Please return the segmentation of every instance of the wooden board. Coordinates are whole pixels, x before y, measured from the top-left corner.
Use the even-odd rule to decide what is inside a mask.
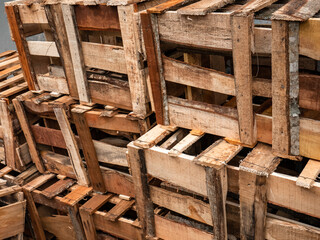
[[[197,2],[181,8],[177,11],[179,14],[186,15],[205,15],[209,12],[213,12],[229,4],[234,3],[235,0],[213,0],[215,1],[209,0],[202,0]]]

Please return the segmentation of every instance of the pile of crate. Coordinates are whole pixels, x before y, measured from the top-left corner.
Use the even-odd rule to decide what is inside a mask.
[[[316,0],[255,0],[145,1],[117,0],[99,1],[95,0],[69,1],[48,0],[44,1],[15,1],[6,3],[6,11],[13,39],[17,47],[23,75],[15,52],[2,53],[0,67],[1,113],[1,134],[3,141],[0,176],[11,195],[13,185],[15,197],[11,201],[27,202],[27,218],[25,236],[38,239],[283,239],[320,239],[320,183],[319,179],[320,169],[320,44],[320,3]],[[12,236],[21,234],[21,230],[12,232]],[[18,215],[24,217],[24,207]]]

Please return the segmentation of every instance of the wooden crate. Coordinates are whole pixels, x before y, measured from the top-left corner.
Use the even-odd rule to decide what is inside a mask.
[[[251,149],[230,143],[220,137],[186,130],[158,125],[140,138],[128,145],[130,165],[136,194],[137,210],[144,234],[169,240],[171,236],[184,236],[188,239],[210,239],[214,236],[218,239],[226,239],[228,234],[240,235],[244,238],[276,239],[280,237],[289,239],[293,236],[300,236],[296,239],[319,239],[319,221],[313,222],[313,218],[319,218],[319,208],[316,203],[320,193],[320,188],[318,176],[320,172],[320,166],[318,161],[305,159],[301,162],[282,159],[272,154],[271,146],[259,143],[255,148]],[[207,232],[179,227],[182,224],[170,224],[170,219],[166,219],[153,213],[154,204],[209,226],[211,231]],[[309,219],[307,227],[302,222],[292,222],[292,217],[282,218],[268,214],[283,210],[295,214],[301,213]],[[232,197],[233,203],[227,202],[227,194]],[[240,232],[233,228],[237,222]],[[156,181],[149,181],[150,177],[160,179]],[[270,213],[270,207],[276,209]],[[313,229],[309,233],[304,229]],[[239,200],[240,206],[235,204]]]
[[[79,214],[79,202],[84,200],[92,191],[92,188],[78,185],[75,180],[66,177],[62,175],[59,175],[48,173],[39,176],[23,186],[23,188],[27,202],[28,213],[31,220],[33,230],[36,239],[46,239],[45,235],[45,231],[51,232],[62,239],[85,239]]]
[[[102,192],[110,190],[115,193],[133,196],[133,190],[126,157],[127,145],[130,141],[138,138],[140,134],[150,127],[149,118],[142,120],[134,119],[128,115],[128,112],[116,111],[109,116],[110,111],[97,107],[88,107],[77,104],[70,96],[52,97],[49,93],[37,94],[29,92],[21,96],[17,97],[14,101],[23,130],[26,136],[32,158],[38,169],[43,172],[47,170],[54,173],[65,175],[71,178],[78,180],[78,184],[86,186],[91,184],[95,190]],[[124,186],[121,181],[130,182]],[[84,157],[85,165],[83,162]]]
[[[16,171],[4,164],[4,162],[1,162],[0,165],[0,178],[4,180],[10,185],[19,185],[19,186],[23,185],[27,183],[39,175],[39,174],[36,168],[33,164],[27,166],[26,170],[22,171],[21,173]]]
[[[249,1],[245,4],[231,1],[216,1],[212,2],[203,0],[190,4],[183,1],[170,1],[148,9],[140,13],[145,47],[146,51],[154,105],[158,124],[169,125],[198,130],[233,139],[245,145],[252,146],[258,141],[269,143],[274,142],[274,150],[279,156],[292,155],[301,155],[311,158],[320,159],[315,145],[319,126],[309,128],[316,119],[301,117],[300,122],[297,104],[302,109],[318,110],[318,89],[319,73],[316,60],[319,60],[319,46],[315,43],[320,40],[314,29],[319,22],[318,15],[311,18],[319,9],[319,5],[310,1],[304,2],[293,0],[284,5],[274,1]],[[286,14],[294,5],[301,6],[292,10],[292,15],[297,16],[301,13],[304,23],[294,23],[300,26],[300,33],[296,27],[295,43],[300,43],[290,47],[296,49],[295,62],[295,81],[289,86],[290,79],[284,69],[289,69],[289,62],[283,60],[289,58],[289,50],[283,46],[289,46],[279,42],[283,31],[279,30],[279,34],[271,34],[276,31],[276,15],[282,13]],[[254,110],[255,98],[272,98],[275,111],[274,118],[262,116]],[[171,96],[169,82],[184,87],[184,93]],[[287,76],[282,95],[278,92],[280,80],[276,76],[282,71]],[[232,96],[236,97],[236,108],[231,108],[225,104]],[[280,45],[285,54],[280,55],[275,52]],[[289,23],[283,22],[284,25],[294,25],[288,17]],[[300,90],[298,84],[297,75],[300,79]],[[286,35],[286,43],[290,35]],[[279,63],[287,64],[287,68]],[[273,74],[276,79],[271,81]],[[294,98],[288,94],[295,94]],[[290,99],[293,105],[288,104]],[[296,119],[292,123],[290,119]],[[305,15],[304,11],[310,13]]]
[[[1,205],[0,210],[0,238],[5,239],[13,237],[16,239],[22,239],[25,225],[26,201],[19,185],[7,186],[4,179],[0,179],[0,201]]]
[[[20,129],[20,125],[12,105],[12,99],[16,96],[23,93],[27,90],[27,85],[21,72],[21,68],[17,52],[15,51],[7,51],[0,54],[0,119],[1,123],[0,130],[0,137],[2,141],[2,145],[1,152],[3,152],[6,164],[13,169],[20,171],[24,170],[30,161],[27,145]]]
[[[155,0],[141,3],[126,3],[118,1],[110,1],[100,4],[94,1],[78,1],[68,2],[60,1],[46,4],[25,2],[15,3],[6,3],[6,10],[12,33],[24,65],[23,67],[30,90],[39,90],[52,91],[70,95],[81,102],[89,104],[96,103],[118,107],[133,111],[136,116],[143,119],[151,112],[151,108],[147,88],[147,71],[144,52],[139,25],[138,12],[156,4]],[[41,40],[37,39],[39,33],[43,34]]]
[[[110,193],[105,194],[107,195],[98,194],[94,194],[91,199],[90,199],[80,207],[79,211],[80,213],[83,226],[87,239],[97,239],[99,233],[96,231],[101,231],[122,239],[129,239],[134,240],[139,239],[143,239],[141,230],[135,209],[135,200],[127,196],[119,195],[120,196]]]

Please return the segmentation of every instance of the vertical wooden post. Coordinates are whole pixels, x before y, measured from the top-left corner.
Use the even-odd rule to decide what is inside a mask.
[[[146,167],[144,151],[143,149],[133,145],[131,142],[128,146],[129,159],[130,163],[130,168],[134,184],[136,201],[137,210],[138,216],[142,226],[143,237],[155,237],[155,232],[154,211],[153,204],[150,198],[147,176],[147,171]]]
[[[127,6],[118,6],[118,13],[120,22],[121,32],[124,47],[126,62],[127,71],[129,82],[131,96],[133,109],[134,113],[144,119],[150,110],[148,105],[147,96],[146,73],[143,62],[142,53],[141,55],[142,50],[139,51],[140,42],[139,37],[139,31],[136,20],[135,11],[135,4],[131,4]]]
[[[53,37],[59,53],[62,64],[67,80],[70,96],[77,99],[79,98],[76,82],[75,76],[71,59],[71,55],[69,47],[67,34],[64,23],[63,16],[61,8],[61,4],[52,4],[48,5],[45,5],[45,10],[49,25],[53,34]],[[56,30],[59,29],[59,31]]]
[[[286,155],[299,155],[299,108],[298,104],[299,88],[299,23],[273,20],[272,23],[272,140],[273,152]]]
[[[267,178],[277,167],[281,160],[273,155],[271,147],[264,144],[258,144],[246,158],[241,162],[239,170],[239,184],[240,206],[240,233],[241,239],[248,239],[265,240],[265,225],[267,210]]]
[[[162,65],[160,45],[159,34],[157,28],[157,19],[155,15],[145,12],[140,13],[141,18],[141,22],[146,52],[148,64],[149,76],[151,85],[152,93],[153,100],[158,124],[169,125],[168,108],[165,81],[163,75],[163,70]]]
[[[58,122],[65,141],[66,145],[73,168],[78,181],[78,185],[88,186],[89,182],[85,168],[82,161],[77,143],[68,120],[65,110],[61,107],[54,107],[54,112]]]
[[[43,173],[45,172],[45,168],[42,162],[42,160],[36,147],[36,143],[33,137],[33,136],[29,123],[28,119],[24,110],[23,104],[22,104],[17,98],[12,100],[16,113],[20,123],[20,125],[28,144],[29,150],[32,160],[35,164],[39,172]]]
[[[84,110],[77,108],[73,108],[72,113],[73,119],[76,126],[83,152],[85,160],[87,164],[88,173],[93,189],[100,192],[105,192],[106,190],[103,178],[99,164],[95,148],[92,139],[89,127],[85,118],[84,113],[88,110]]]
[[[238,116],[239,120],[240,138],[241,143],[249,145],[254,145],[256,142],[256,128],[254,118],[253,108],[252,101],[252,70],[251,47],[252,26],[253,22],[253,13],[248,16],[232,16],[232,31],[233,53],[234,74],[235,78],[236,93]]]
[[[19,55],[20,62],[23,70],[24,78],[26,81],[28,85],[29,90],[37,90],[38,88],[35,74],[32,66],[30,60],[30,55],[27,42],[24,34],[23,25],[20,18],[19,10],[19,6],[14,6],[6,5],[5,8],[12,35],[16,44]]]

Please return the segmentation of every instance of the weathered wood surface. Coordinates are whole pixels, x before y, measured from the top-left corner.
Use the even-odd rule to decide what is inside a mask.
[[[309,189],[312,187],[317,177],[319,176],[320,172],[320,162],[310,159],[307,164],[303,170],[300,174],[296,182],[297,186],[303,187]]]
[[[273,13],[272,18],[274,20],[293,21],[297,21],[301,22],[307,20],[317,13],[320,9],[320,2],[316,0],[291,0],[281,8],[275,12]]]
[[[205,15],[209,12],[213,12],[227,5],[235,2],[235,0],[200,0],[200,1],[178,9],[177,13],[184,15]]]

